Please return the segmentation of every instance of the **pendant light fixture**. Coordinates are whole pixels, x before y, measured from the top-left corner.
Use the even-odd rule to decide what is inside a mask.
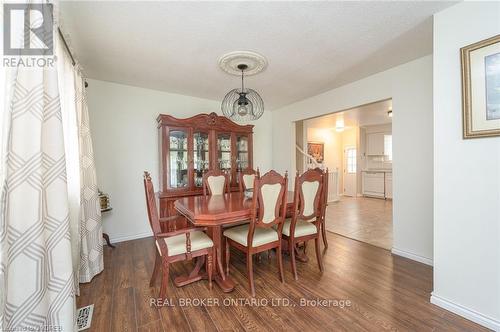
[[[261,55],[257,53],[249,51],[237,51],[223,55],[219,60],[219,66],[229,74],[241,76],[241,88],[233,89],[226,94],[222,102],[221,107],[222,113],[228,118],[237,122],[244,122],[256,120],[260,118],[264,112],[264,102],[258,93],[252,89],[246,88],[244,82],[245,76],[257,74],[266,68],[267,64],[267,60]]]
[[[245,64],[240,64],[236,67],[241,71],[241,89],[234,89],[227,93],[222,102],[221,109],[224,115],[232,120],[240,122],[245,121],[257,120],[261,117],[264,111],[264,104],[262,99],[256,91],[252,89],[245,88],[244,83],[244,72],[249,67]]]

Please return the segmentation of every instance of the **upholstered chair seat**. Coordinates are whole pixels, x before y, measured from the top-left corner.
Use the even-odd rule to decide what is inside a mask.
[[[167,246],[168,256],[173,256],[186,253],[187,251],[186,238],[186,234],[182,234],[174,236],[160,239],[157,241],[164,241]],[[204,232],[200,231],[190,232],[191,251],[195,251],[199,250],[213,247],[213,243],[209,236],[207,236]],[[161,257],[161,253],[158,242],[156,243],[157,249]]]
[[[315,225],[312,223],[307,221],[301,220],[297,220],[297,222],[295,228],[294,236],[299,237],[308,235],[315,234],[317,233],[317,229]],[[285,220],[283,228],[282,233],[283,234],[287,236],[291,236],[290,235],[291,218],[289,218]]]
[[[253,240],[252,247],[257,247],[269,243],[279,240],[278,232],[273,228],[261,228],[257,227],[255,230]],[[224,231],[224,236],[246,247],[247,247],[248,235],[250,225],[248,224],[243,225],[231,228]]]

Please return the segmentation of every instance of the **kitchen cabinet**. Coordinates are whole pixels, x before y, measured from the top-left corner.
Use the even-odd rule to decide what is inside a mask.
[[[385,198],[385,177],[383,172],[378,172],[364,171],[362,177],[362,185],[363,195],[373,197]]]
[[[385,172],[385,198],[391,199],[393,198],[392,187],[392,173],[387,172],[386,174]]]
[[[383,133],[369,133],[366,135],[367,141],[367,146],[366,153],[367,155],[376,156],[382,156],[385,154],[384,147],[384,138],[385,134]]]

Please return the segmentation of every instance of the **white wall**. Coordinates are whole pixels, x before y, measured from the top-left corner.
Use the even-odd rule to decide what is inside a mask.
[[[273,120],[273,167],[279,171],[294,170],[295,148],[290,142],[295,142],[294,121],[339,111],[376,101],[393,98],[393,131],[394,143],[393,147],[394,201],[393,213],[394,219],[394,245],[393,252],[427,263],[432,263],[433,247],[433,131],[432,104],[432,56],[427,56],[293,104],[272,112]]]
[[[89,80],[88,97],[90,119],[99,188],[110,195],[113,210],[103,214],[103,230],[110,235],[112,241],[119,241],[151,235],[146,211],[142,175],[144,170],[151,171],[156,189],[158,190],[158,137],[156,123],[156,117],[161,113],[169,114],[181,118],[189,117],[199,113],[220,112],[220,101],[209,100],[94,80]],[[262,118],[254,124],[254,165],[264,170],[271,169],[271,116],[269,112],[265,112]]]
[[[500,2],[483,3],[465,2],[454,6],[435,15],[434,22],[434,170],[435,177],[434,190],[434,289],[431,301],[496,330],[500,330],[500,137],[469,140],[462,139],[461,70],[459,48],[499,34],[500,30]]]

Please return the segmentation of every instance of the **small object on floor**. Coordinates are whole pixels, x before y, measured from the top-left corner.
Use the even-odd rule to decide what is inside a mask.
[[[86,329],[90,328],[91,324],[94,306],[94,304],[91,304],[91,305],[80,308],[77,311],[77,325],[78,331],[86,330]]]

